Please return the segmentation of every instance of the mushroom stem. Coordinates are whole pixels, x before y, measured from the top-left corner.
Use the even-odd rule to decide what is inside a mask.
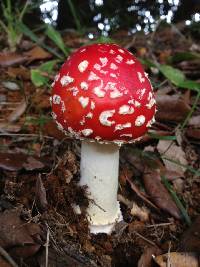
[[[120,208],[119,203],[117,200],[118,180],[119,164],[119,146],[112,144],[101,144],[84,141],[83,140],[81,150],[81,176],[80,185],[87,185],[88,196],[90,200],[88,211],[88,217],[90,224],[90,232],[95,234],[100,233],[111,233],[115,225],[115,223],[122,220],[122,217]]]

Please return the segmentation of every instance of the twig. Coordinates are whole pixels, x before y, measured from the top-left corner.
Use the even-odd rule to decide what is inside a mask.
[[[3,256],[9,263],[12,267],[19,267],[8,253],[0,246],[0,252],[1,256]]]
[[[10,133],[0,133],[0,136],[11,136],[11,137],[13,136],[16,137],[14,136],[19,137],[17,136],[22,137],[24,137],[22,136],[27,137],[39,137],[37,138],[41,137],[37,134],[24,134]],[[53,137],[44,135],[42,135],[43,138],[52,139],[53,139]]]
[[[46,254],[45,259],[45,267],[48,267],[48,263],[49,249],[49,228],[47,228],[47,237],[45,245],[45,250]]]
[[[146,238],[137,232],[135,230],[134,233],[136,235],[145,241],[153,246],[156,246],[156,244],[152,241]]]
[[[152,207],[158,211],[160,210],[149,200],[145,197],[143,193],[139,191],[139,190],[135,185],[129,178],[126,174],[124,174],[126,179],[129,183],[130,185],[132,190],[142,199],[146,202]]]
[[[172,222],[168,223],[164,223],[149,225],[144,226],[147,228],[152,228],[155,227],[153,228],[157,227],[161,227],[168,226],[174,224]]]

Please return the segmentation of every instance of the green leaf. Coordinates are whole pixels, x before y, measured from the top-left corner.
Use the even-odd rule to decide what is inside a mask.
[[[44,85],[48,83],[49,79],[48,77],[44,76],[44,73],[51,73],[53,70],[54,65],[59,61],[55,60],[52,60],[47,62],[46,62],[41,65],[40,66],[40,67],[36,69],[32,69],[31,72],[31,80],[33,84],[37,87],[43,86]]]
[[[51,73],[54,67],[54,65],[59,61],[55,60],[51,60],[51,61],[46,62],[41,65],[40,66],[38,69],[44,72]]]
[[[196,53],[188,52],[177,52],[179,53],[175,53],[171,58],[170,56],[169,62],[172,63],[177,63],[183,61],[187,61],[192,60],[198,58],[200,58],[200,54]]]
[[[180,87],[193,90],[199,91],[200,89],[200,83],[196,82],[192,80],[185,80],[183,81],[179,84],[179,88]]]
[[[149,132],[148,135],[153,138],[155,139],[164,140],[176,140],[177,139],[176,136],[162,136]]]
[[[171,81],[171,82],[177,86],[179,86],[183,81],[184,83],[185,77],[185,75],[178,69],[172,67],[168,65],[159,65],[158,67],[159,69],[165,77]]]
[[[33,84],[37,87],[39,87],[45,85],[48,81],[48,77],[44,77],[41,73],[40,70],[36,69],[32,69],[31,72],[31,80]]]
[[[66,47],[62,38],[59,32],[55,30],[52,26],[48,25],[46,32],[46,34],[57,46],[63,53],[66,56],[68,56],[70,52],[68,48]]]
[[[165,176],[161,175],[161,179],[163,183],[171,195],[178,208],[179,208],[181,212],[183,217],[188,225],[189,227],[191,224],[191,220],[185,208],[182,203],[178,197],[176,193],[173,189],[171,185],[168,181]]]

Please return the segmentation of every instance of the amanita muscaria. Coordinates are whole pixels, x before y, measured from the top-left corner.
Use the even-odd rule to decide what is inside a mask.
[[[113,229],[116,223],[123,219],[122,217],[119,204],[117,200],[118,180],[119,158],[119,149],[121,144],[134,142],[147,132],[148,127],[153,123],[156,108],[154,95],[151,84],[139,61],[128,51],[115,44],[95,44],[82,47],[70,56],[63,65],[53,84],[53,90],[51,99],[52,105],[52,115],[56,122],[59,129],[71,136],[82,141],[81,152],[81,172],[80,185],[87,185],[88,197],[91,200],[88,209],[88,218],[90,226],[91,233],[110,233]]]

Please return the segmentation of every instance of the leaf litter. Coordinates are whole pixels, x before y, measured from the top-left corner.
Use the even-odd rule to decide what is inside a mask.
[[[192,107],[195,102],[199,63],[193,59],[189,61],[185,58],[181,61],[168,61],[180,51],[190,51],[191,44],[186,38],[182,39],[172,28],[160,28],[155,34],[147,36],[137,35],[134,40],[119,30],[113,37],[121,40],[121,44],[140,56],[144,61],[149,58],[154,65],[154,58],[161,64],[157,67],[146,64],[146,68],[155,86],[158,109],[155,123],[152,127],[150,134],[141,139],[139,143],[122,147],[120,157],[120,184],[118,197],[125,222],[117,225],[116,230],[111,236],[89,234],[86,216],[88,201],[85,195],[85,188],[79,188],[80,144],[58,131],[54,122],[50,119],[49,84],[58,67],[52,64],[55,55],[44,44],[41,48],[30,40],[27,46],[23,40],[20,52],[12,53],[6,51],[0,54],[0,65],[2,69],[0,76],[0,93],[1,97],[0,108],[0,137],[1,141],[0,162],[1,187],[0,202],[0,236],[1,246],[17,264],[28,266],[45,266],[48,250],[48,266],[123,266],[154,267],[153,258],[162,266],[166,266],[166,259],[170,258],[171,262],[183,267],[179,262],[190,262],[196,264],[196,255],[199,251],[199,226],[198,216],[200,212],[199,204],[200,196],[198,171],[200,167],[199,148],[199,102],[193,111]],[[71,34],[64,34],[64,43],[61,36],[57,34],[60,51],[68,54],[65,45],[70,44],[74,50],[87,40]],[[31,82],[31,70],[40,70],[42,67],[53,66],[48,73],[38,73],[46,78],[39,88]],[[172,191],[178,198],[193,222],[197,216],[197,222],[188,227],[183,219],[181,210],[172,196]],[[191,116],[179,134],[176,133],[192,110]],[[10,266],[9,262],[1,254],[0,265]],[[147,42],[148,38],[155,40],[149,49]],[[21,90],[9,90],[14,84],[19,86]],[[3,86],[1,82],[12,82],[12,85]],[[198,46],[193,46],[193,53],[198,52]],[[175,68],[178,76],[173,76]],[[175,50],[174,43],[175,37],[177,41]],[[163,183],[163,176],[168,183]],[[169,252],[169,242],[172,246]]]

